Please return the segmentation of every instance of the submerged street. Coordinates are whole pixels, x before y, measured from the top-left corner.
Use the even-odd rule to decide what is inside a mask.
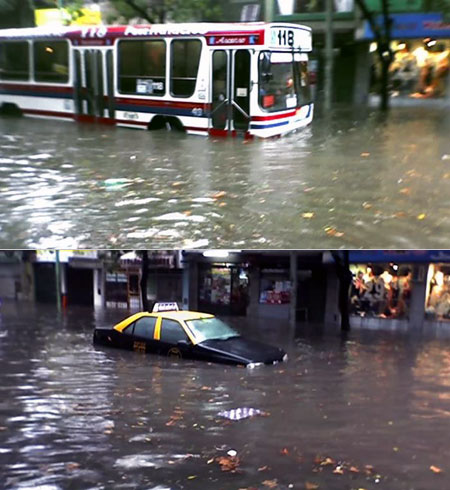
[[[58,315],[54,307],[5,302],[0,308],[0,472],[2,489],[42,488],[56,490],[69,488],[176,489],[224,488],[371,489],[443,490],[450,487],[448,432],[450,417],[450,342],[377,331],[352,331],[347,337],[315,327],[298,327],[296,339],[288,339],[288,325],[274,321],[251,323],[249,319],[230,319],[243,333],[286,348],[290,358],[288,363],[251,369],[194,361],[180,360],[92,346],[93,326],[111,325],[128,315],[120,310],[98,311],[73,307]],[[227,420],[218,413],[244,407],[257,409],[263,413],[241,420]]]
[[[22,118],[0,117],[0,245],[9,248],[112,248],[203,248],[340,248],[437,248],[446,246],[450,235],[449,199],[450,159],[450,118],[447,108],[430,107],[394,107],[384,120],[377,111],[337,109],[326,118],[318,114],[310,127],[280,139],[250,141],[199,137],[164,131],[153,132]]]

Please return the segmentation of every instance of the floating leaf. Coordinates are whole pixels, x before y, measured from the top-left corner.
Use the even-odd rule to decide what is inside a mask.
[[[330,227],[328,226],[324,228],[324,232],[325,231],[327,235],[337,237],[341,237],[345,234],[344,233],[339,231],[334,227]]]
[[[364,158],[366,158],[370,156],[370,153],[368,152],[362,152],[360,156]]]
[[[236,472],[240,463],[240,461],[238,457],[237,456],[233,457],[229,457],[223,456],[216,459],[216,460],[221,467],[221,470],[227,472]]]
[[[305,484],[305,490],[317,490],[319,487],[319,485],[308,481],[306,481]]]
[[[410,195],[411,193],[411,189],[409,188],[403,188],[399,190],[399,193],[406,195]]]
[[[221,191],[217,192],[211,196],[215,199],[218,199],[224,197],[227,193],[224,191]]]
[[[426,214],[424,213],[422,213],[418,215],[417,218],[419,220],[424,220],[426,218]]]
[[[277,479],[272,479],[274,480],[266,480],[262,482],[263,485],[269,488],[274,488],[278,486],[278,482]]]
[[[301,214],[304,219],[312,219],[315,215],[315,213],[313,212],[305,212]]]
[[[430,469],[433,473],[439,474],[437,473],[442,473],[442,469],[436,466],[432,465],[431,464]]]
[[[193,479],[197,478],[197,475],[191,475],[186,479],[190,480],[194,480]]]
[[[334,475],[335,474],[343,475],[344,474],[344,470],[343,470],[342,466],[337,466],[333,471]]]

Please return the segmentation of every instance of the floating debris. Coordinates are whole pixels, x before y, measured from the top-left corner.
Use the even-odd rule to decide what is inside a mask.
[[[262,415],[266,415],[266,413],[261,410],[253,408],[245,407],[241,407],[243,408],[238,408],[227,411],[222,411],[218,413],[218,416],[231,420],[239,420],[255,416]]]

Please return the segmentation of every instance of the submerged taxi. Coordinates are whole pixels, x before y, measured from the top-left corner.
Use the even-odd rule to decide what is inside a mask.
[[[232,364],[244,365],[251,367],[261,364],[273,364],[287,360],[287,354],[280,348],[271,346],[261,342],[245,338],[224,322],[211,314],[181,310],[173,303],[156,303],[153,312],[140,312],[130,316],[112,327],[99,327],[94,329],[94,343],[149,353],[154,353],[181,358],[197,359]]]

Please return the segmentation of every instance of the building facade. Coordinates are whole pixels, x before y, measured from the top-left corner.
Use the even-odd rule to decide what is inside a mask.
[[[340,325],[340,314],[338,300],[340,283],[334,258],[329,251],[259,251],[188,250],[184,251],[148,251],[147,298],[150,305],[158,301],[175,301],[184,309],[198,310],[224,316],[238,316],[271,320],[276,329],[277,321],[315,325]],[[349,251],[349,267],[352,277],[349,293],[351,324],[354,328],[364,328],[424,332],[439,336],[450,334],[450,250],[431,251]],[[22,300],[56,304],[59,295],[61,307],[85,306],[93,308],[123,308],[133,311],[141,310],[142,253],[119,251],[17,251],[0,253],[0,300]]]

